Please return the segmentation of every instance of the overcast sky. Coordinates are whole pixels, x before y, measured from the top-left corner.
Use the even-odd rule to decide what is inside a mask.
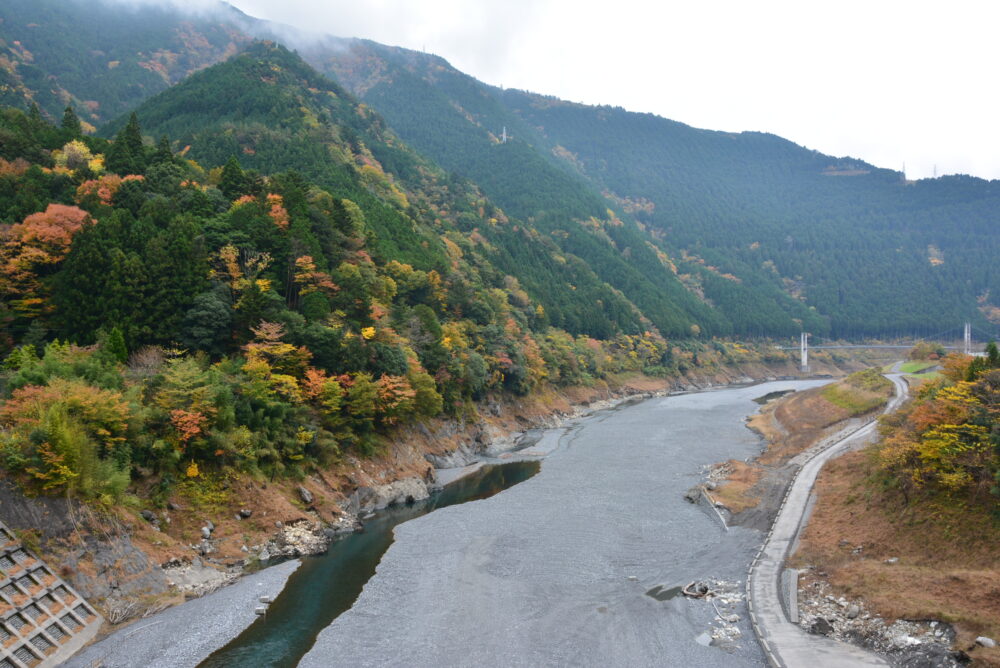
[[[1000,3],[990,0],[879,0],[819,2],[804,0],[664,0],[620,0],[597,2],[567,0],[231,0],[251,15],[347,37],[355,36],[436,53],[464,71],[488,83],[530,90],[580,102],[618,105],[634,111],[648,111],[704,129],[769,131],[828,154],[857,156],[884,168],[905,169],[910,179],[954,172],[1000,179],[1000,109],[997,76]]]

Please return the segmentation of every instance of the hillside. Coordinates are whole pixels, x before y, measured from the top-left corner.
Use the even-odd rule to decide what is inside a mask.
[[[563,162],[551,171],[572,176],[642,223],[712,303],[726,313],[738,333],[774,332],[781,320],[778,309],[806,321],[807,330],[841,337],[905,333],[936,334],[940,323],[973,319],[982,327],[1000,288],[991,258],[996,254],[1000,183],[959,176],[903,184],[900,173],[879,169],[855,159],[826,156],[770,134],[704,131],[648,114],[570,103],[550,97],[487,86],[455,70],[441,58],[356,40],[350,48],[310,55],[384,114],[402,137],[443,164],[490,183],[477,169],[483,138],[505,126],[522,142],[531,145],[540,163]],[[789,295],[825,316],[823,323],[788,306]],[[718,279],[720,274],[738,277],[739,288]],[[493,191],[485,190],[502,202],[502,186]]]
[[[538,231],[509,218],[469,183],[449,176],[402,145],[375,114],[280,45],[257,42],[242,54],[205,70],[146,102],[136,113],[108,129],[114,140],[83,136],[71,113],[58,128],[35,115],[7,109],[0,116],[0,130],[17,140],[2,147],[0,177],[4,222],[0,229],[0,347],[4,355],[0,435],[6,470],[27,485],[106,503],[119,498],[134,480],[159,485],[140,494],[164,500],[178,481],[234,471],[259,475],[299,475],[349,456],[374,454],[396,426],[435,417],[475,414],[475,403],[489,395],[523,396],[546,387],[591,383],[622,373],[677,374],[701,365],[753,359],[759,354],[739,345],[668,342],[625,297],[603,284],[584,263],[537,239]],[[599,339],[553,327],[550,309],[522,288],[518,277],[547,283],[548,293],[576,308],[581,328]],[[228,113],[218,114],[209,93],[226,96]],[[501,264],[514,256],[517,274],[506,274]],[[164,138],[154,144],[143,139],[147,129]]]
[[[650,273],[642,273],[625,261],[605,230],[616,225],[615,219],[579,221],[563,217],[559,231],[546,227],[544,219],[518,220],[486,198],[472,182],[448,175],[407,148],[384,125],[383,120],[285,49],[258,45],[238,57],[200,73],[138,107],[135,114],[153,136],[168,135],[179,147],[192,146],[186,155],[208,166],[220,166],[235,155],[243,165],[266,173],[294,169],[324,187],[346,193],[362,207],[371,222],[382,256],[433,269],[434,248],[441,252],[441,217],[455,224],[453,241],[469,250],[470,258],[486,256],[494,269],[516,278],[524,290],[541,304],[546,322],[573,332],[606,338],[620,331],[637,334],[653,326],[668,335],[690,335],[691,326],[707,327],[715,316],[659,260]],[[214,102],[221,95],[228,104],[220,115]],[[605,280],[608,271],[618,271],[619,281]],[[125,122],[121,120],[107,129],[112,134]]]
[[[0,8],[0,104],[20,106],[34,101],[51,119],[61,118],[64,108],[72,104],[83,122],[95,128],[121,115],[154,94],[164,90],[195,71],[233,55],[252,40],[244,31],[248,19],[231,7],[223,13],[185,15],[168,6],[161,7],[151,3],[138,6],[104,0],[85,2],[50,0],[6,0]]]
[[[881,419],[881,440],[865,449],[845,455],[827,466],[818,482],[816,504],[792,563],[803,570],[799,598],[814,607],[817,589],[848,598],[877,619],[938,620],[952,648],[967,654],[975,666],[1000,666],[1000,651],[993,645],[976,642],[978,637],[996,638],[1000,633],[1000,599],[997,584],[1000,566],[996,546],[1000,531],[1000,450],[997,446],[1000,376],[1000,355],[992,343],[986,357],[949,356],[943,360],[944,373],[910,378],[916,397],[898,412]],[[857,622],[835,613],[828,618],[843,634],[869,642],[873,640]]]
[[[333,74],[380,112],[405,140],[446,168],[474,179],[490,197],[509,210],[534,218],[544,230],[586,258],[604,279],[630,296],[647,312],[642,278],[651,279],[666,266],[706,304],[712,305],[719,315],[710,319],[703,315],[698,325],[708,334],[793,335],[804,323],[811,331],[826,332],[827,324],[820,316],[784,292],[776,277],[756,274],[741,279],[692,253],[681,252],[682,248],[669,239],[645,229],[632,202],[605,196],[600,187],[532,126],[514,113],[495,95],[496,91],[451,68],[443,59],[354,39],[348,47],[307,49],[304,57]],[[622,257],[599,257],[580,248],[589,241],[575,222],[585,216],[599,216],[610,208],[624,224],[605,228]],[[504,128],[514,137],[502,145],[499,138]]]
[[[309,35],[248,17],[230,7],[188,15],[172,10],[127,9],[120,4],[16,0],[0,10],[4,73],[3,101],[23,105],[35,100],[53,120],[71,103],[85,123],[107,122],[197,70],[245,48],[254,37],[276,39],[298,47],[303,58],[369,104],[397,136],[461,182],[469,182],[507,216],[530,227],[537,236],[496,238],[492,263],[519,280],[559,327],[603,336],[618,330],[636,332],[651,323],[667,335],[701,334],[787,336],[804,329],[819,335],[846,337],[933,334],[971,318],[979,329],[993,330],[1000,283],[991,258],[996,257],[1000,184],[955,176],[904,184],[899,174],[851,159],[823,155],[769,134],[704,131],[648,114],[569,103],[551,97],[490,87],[458,71],[439,57],[366,41]],[[229,137],[198,144],[217,165],[237,146]],[[558,286],[574,285],[583,301],[607,306],[597,322]],[[302,145],[271,162],[290,166],[290,156],[318,147]],[[185,120],[148,126],[172,136]],[[36,39],[46,31],[75,37],[57,42]],[[243,152],[241,159],[256,167],[264,162]],[[510,140],[499,141],[505,127]]]

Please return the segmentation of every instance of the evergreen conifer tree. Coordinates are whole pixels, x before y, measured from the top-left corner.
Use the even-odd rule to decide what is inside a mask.
[[[65,110],[61,123],[61,128],[67,133],[70,138],[77,138],[83,135],[82,125],[72,106],[67,106]]]
[[[233,200],[246,193],[250,184],[246,174],[234,155],[227,162],[223,168],[219,185],[219,189],[228,199]]]

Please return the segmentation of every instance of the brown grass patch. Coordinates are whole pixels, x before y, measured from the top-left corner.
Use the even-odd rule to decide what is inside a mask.
[[[750,464],[737,460],[729,460],[726,464],[730,471],[724,484],[710,493],[715,500],[721,502],[734,514],[755,506],[760,502],[760,498],[752,492],[754,488],[760,480],[763,474],[761,467]]]
[[[872,489],[866,481],[870,470],[868,452],[849,453],[825,466],[816,486],[817,502],[798,551],[789,562],[796,567],[811,565],[824,572],[839,595],[864,597],[874,611],[888,619],[939,619],[953,624],[957,632],[956,648],[968,651],[978,665],[1000,666],[1000,651],[974,646],[974,638],[981,635],[1000,639],[1000,550],[1000,527],[984,514],[975,515],[968,509],[951,509],[928,502],[904,507],[899,499]],[[891,556],[900,559],[895,565],[885,563]]]
[[[883,405],[893,387],[859,387],[858,383],[873,374],[862,371],[835,383],[790,394],[765,404],[758,413],[750,418],[747,426],[763,437],[767,444],[765,451],[750,464],[738,463],[715,494],[734,514],[758,506],[764,495],[772,493],[767,482],[758,485],[768,472],[779,469],[790,460],[841,428],[845,421],[859,414],[858,406],[864,404],[866,412]],[[848,399],[843,401],[832,401],[831,397]]]

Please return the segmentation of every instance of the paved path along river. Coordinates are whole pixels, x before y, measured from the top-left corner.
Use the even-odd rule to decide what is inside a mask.
[[[736,606],[742,637],[726,647],[701,645],[717,614],[710,602],[679,597],[660,600],[646,593],[659,585],[669,588],[698,579],[728,580],[742,587],[749,563],[762,539],[760,532],[736,527],[726,530],[706,508],[684,502],[682,493],[701,480],[703,467],[731,458],[744,459],[759,454],[759,439],[744,426],[743,418],[759,408],[752,400],[772,391],[817,386],[816,381],[789,381],[655,399],[592,416],[567,429],[550,431],[532,450],[551,451],[537,476],[489,499],[442,509],[396,527],[396,538],[353,607],[324,630],[300,665],[401,666],[762,666],[767,664],[748,624],[745,604]]]
[[[868,443],[876,434],[877,423],[873,421],[832,443],[829,447],[805,462],[791,487],[750,575],[749,586],[757,631],[763,643],[771,665],[781,668],[810,668],[817,665],[826,668],[861,668],[890,665],[885,659],[858,647],[820,636],[809,635],[789,620],[782,606],[785,593],[780,591],[779,584],[785,561],[797,537],[812,489],[823,465],[828,461],[852,448]],[[895,386],[895,396],[886,408],[886,413],[895,410],[907,398],[907,386],[900,376],[893,374],[890,378]]]

